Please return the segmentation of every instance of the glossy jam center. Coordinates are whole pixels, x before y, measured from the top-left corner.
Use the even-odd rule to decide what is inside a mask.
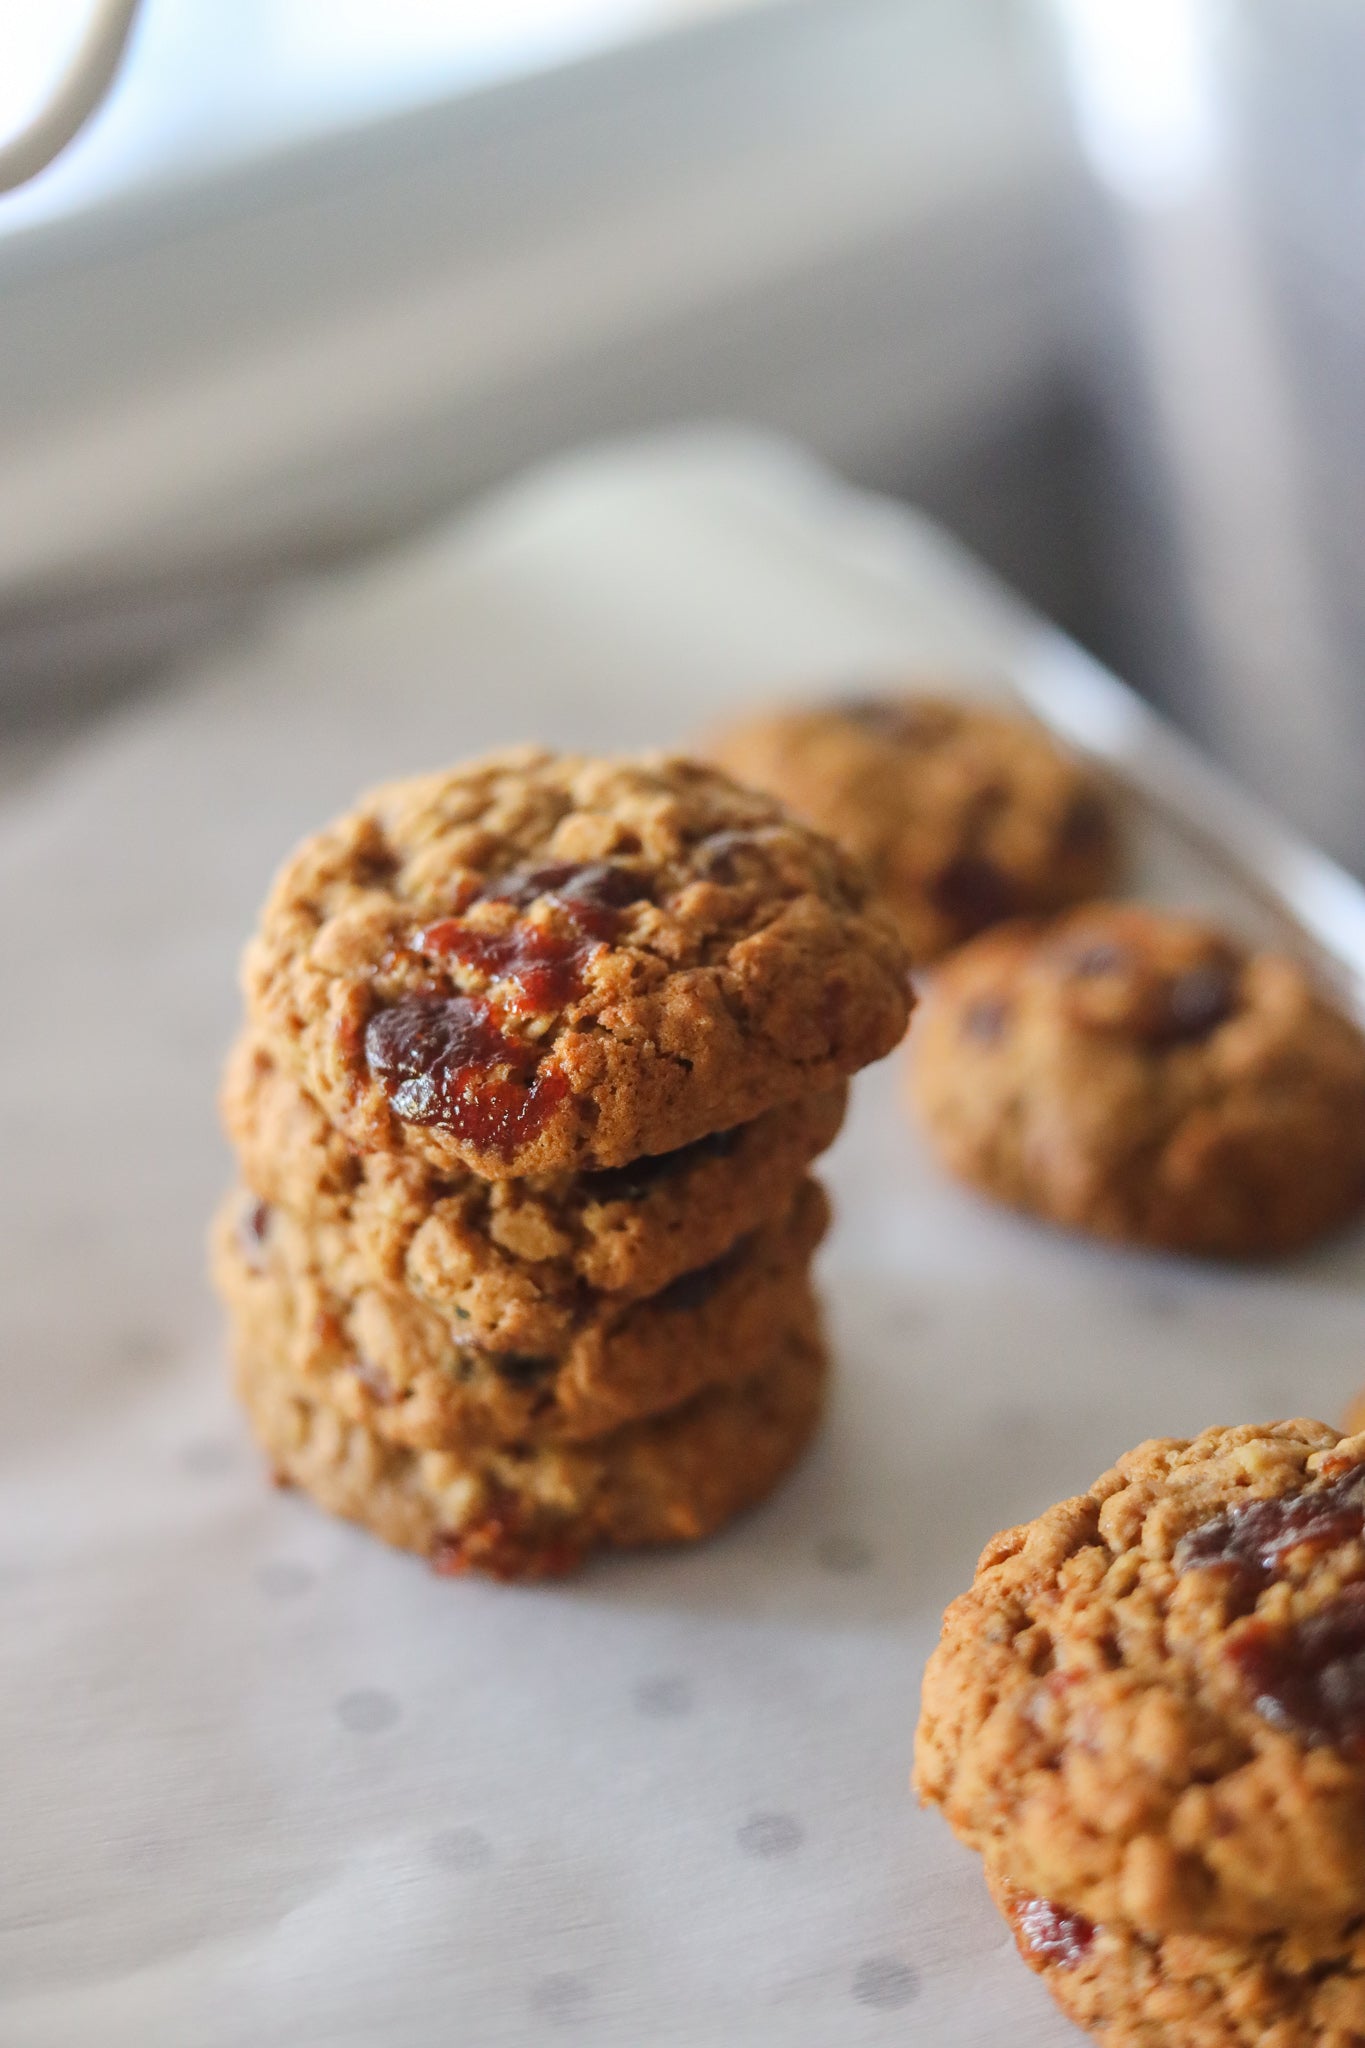
[[[1296,1547],[1330,1548],[1365,1534],[1365,1467],[1353,1466],[1327,1485],[1276,1499],[1256,1500],[1228,1510],[1184,1537],[1175,1553],[1177,1570],[1226,1568],[1260,1588],[1279,1575],[1284,1557]]]
[[[1285,1628],[1249,1621],[1230,1643],[1227,1652],[1253,1699],[1258,1713],[1274,1726],[1317,1743],[1329,1744],[1354,1759],[1365,1758],[1365,1583],[1346,1587],[1327,1608]]]
[[[477,973],[497,995],[407,996],[376,1014],[365,1029],[365,1056],[396,1114],[408,1123],[448,1128],[459,1138],[510,1156],[537,1134],[569,1086],[559,1069],[540,1065],[537,1046],[504,1030],[507,1020],[562,1010],[582,992],[584,966],[597,947],[617,935],[624,907],[648,894],[643,879],[613,862],[568,863],[514,872],[486,886],[475,900],[508,902],[520,909],[548,898],[562,913],[556,924],[519,919],[505,932],[482,931],[458,916],[438,920],[415,935],[414,950]]]
[[[644,880],[625,868],[609,862],[567,863],[514,872],[485,887],[475,901],[506,902],[522,909],[544,899],[556,904],[568,931],[547,923],[520,920],[504,933],[481,930],[457,916],[438,920],[416,934],[415,950],[458,964],[500,988],[499,1009],[506,1015],[543,1014],[564,1008],[582,992],[585,964],[597,946],[611,941],[619,932],[624,908],[648,894]]]
[[[413,996],[375,1014],[365,1030],[365,1054],[371,1072],[382,1085],[396,1114],[409,1124],[449,1128],[457,1137],[508,1156],[536,1135],[569,1088],[566,1077],[554,1067],[537,1068],[536,1047],[503,1033],[488,1005],[474,998]]]

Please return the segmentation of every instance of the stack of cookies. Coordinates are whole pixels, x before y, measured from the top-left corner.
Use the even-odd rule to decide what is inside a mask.
[[[376,790],[353,812],[302,845],[277,878],[246,960],[247,1027],[229,1062],[223,1110],[244,1183],[228,1198],[215,1233],[215,1271],[232,1319],[240,1394],[279,1477],[447,1571],[522,1577],[570,1568],[591,1548],[696,1539],[769,1491],[814,1432],[827,1370],[808,1266],[828,1221],[825,1197],[807,1169],[840,1128],[848,1076],[899,1041],[909,1013],[904,950],[854,862],[775,803],[692,761],[597,762],[527,750]]]
[[[1208,1430],[1195,1439],[1144,1443],[1085,1493],[994,1539],[982,1554],[973,1588],[951,1606],[925,1681],[916,1756],[918,1789],[984,1857],[988,1882],[1021,1951],[1065,2012],[1109,2048],[1354,2048],[1365,2039],[1365,1439],[1304,1420]]]

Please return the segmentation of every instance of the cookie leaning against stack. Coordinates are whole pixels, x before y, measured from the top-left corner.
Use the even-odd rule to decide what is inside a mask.
[[[447,1570],[483,1569],[509,1578],[566,1568],[595,1546],[693,1539],[767,1492],[813,1432],[826,1368],[808,1266],[828,1220],[824,1195],[806,1170],[839,1130],[848,1076],[895,1045],[907,1022],[906,960],[853,862],[771,802],[690,761],[594,762],[526,750],[374,791],[353,813],[303,844],[276,880],[246,960],[247,1028],[229,1063],[222,1104],[244,1183],[226,1202],[215,1231],[215,1270],[233,1321],[240,1392],[280,1476]]]
[[[1047,731],[1026,717],[927,691],[902,690],[762,713],[710,736],[703,749],[727,771],[777,796],[864,862],[919,967],[1007,917],[1058,910],[1112,887],[1121,861],[1113,799],[1094,773],[1064,751]]]
[[[926,1675],[915,1757],[918,1790],[985,1859],[987,1880],[1023,1954],[1068,2014],[1110,2048],[1356,2048],[1365,2037],[1365,1436],[1346,1437],[1313,1420],[1209,1430],[1196,1439],[1142,1444],[1084,1494],[993,1540],[981,1556],[973,1588],[950,1607]]]

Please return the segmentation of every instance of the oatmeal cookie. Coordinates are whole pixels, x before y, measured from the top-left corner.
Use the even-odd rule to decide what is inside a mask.
[[[440,1574],[477,1572],[503,1579],[534,1578],[571,1571],[594,1549],[692,1542],[706,1536],[768,1494],[804,1449],[819,1423],[828,1365],[813,1311],[804,1326],[789,1332],[761,1375],[705,1391],[675,1410],[581,1444],[487,1446],[460,1451],[411,1448],[396,1444],[330,1402],[328,1385],[295,1371],[272,1303],[248,1294],[233,1304],[238,1388],[255,1434],[280,1481],[297,1485],[332,1512],[362,1524],[389,1543],[424,1555]]]
[[[643,1155],[673,1151],[801,1096],[828,1090],[897,1043],[910,1013],[904,952],[856,863],[774,803],[689,760],[594,761],[527,749],[375,790],[350,814],[305,842],[276,878],[244,967],[252,1026],[356,1150],[401,1152],[443,1171],[461,1163],[492,1179],[621,1167]]]
[[[1127,1925],[1148,1938],[1191,1932],[1243,1938],[1296,1925],[1342,1923],[1365,1905],[1365,1442],[1310,1420],[1209,1430],[1194,1440],[1144,1443],[1085,1493],[994,1539],[983,1552],[972,1589],[951,1606],[926,1675],[916,1749],[916,1785],[966,1842],[990,1853],[1027,1897],[1058,1901],[1095,1923]]]
[[[1009,1204],[1058,1223],[1121,1240],[1232,1258],[1290,1252],[1347,1220],[1365,1202],[1365,1040],[1292,959],[1247,950],[1199,922],[1143,907],[1094,905],[1047,924],[1017,923],[977,939],[943,966],[923,1007],[910,1066],[911,1094],[936,1150],[951,1171]]]
[[[704,750],[736,777],[778,796],[865,862],[917,965],[931,960],[994,923],[1016,915],[1057,910],[1111,888],[1118,870],[1118,838],[1112,804],[1101,781],[1064,752],[1034,721],[929,693],[840,698],[822,706],[769,712],[719,733]]]
[[[239,1191],[225,1203],[214,1233],[215,1271],[220,1290],[234,1313],[245,1297],[267,1305],[279,1331],[277,1348],[303,1380],[323,1386],[329,1403],[393,1442],[427,1449],[520,1438],[536,1442],[581,1440],[676,1404],[708,1385],[747,1377],[763,1368],[790,1328],[810,1322],[809,1261],[828,1221],[828,1203],[817,1182],[804,1182],[786,1216],[769,1223],[710,1266],[683,1276],[655,1297],[623,1304],[599,1297],[558,1353],[528,1354],[467,1341],[462,1328],[405,1289],[367,1286],[351,1297],[337,1290],[309,1229],[284,1209],[264,1207]]]
[[[222,1098],[224,1120],[246,1183],[265,1203],[285,1208],[307,1226],[336,1290],[350,1296],[367,1287],[407,1289],[462,1326],[465,1340],[526,1354],[561,1351],[603,1294],[629,1300],[653,1295],[720,1259],[743,1238],[789,1210],[810,1162],[834,1140],[845,1112],[846,1084],[774,1109],[748,1124],[698,1140],[685,1149],[595,1173],[488,1182],[457,1163],[443,1175],[416,1159],[390,1153],[357,1154],[259,1040],[242,1038],[229,1060]]]
[[[1365,2038],[1365,1914],[1339,1924],[1277,1931],[1245,1940],[1189,1933],[1148,1940],[1122,1924],[1095,1924],[1049,1901],[1029,1896],[1010,1883],[996,1860],[988,1856],[985,1870],[992,1895],[1011,1927],[1020,1955],[1042,1978],[1063,2013],[1108,2048],[1357,2048]]]

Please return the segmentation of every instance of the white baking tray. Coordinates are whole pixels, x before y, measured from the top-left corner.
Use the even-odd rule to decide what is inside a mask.
[[[821,1266],[840,1374],[818,1449],[771,1504],[697,1552],[609,1561],[562,1585],[528,1590],[444,1581],[268,1486],[223,1387],[220,1324],[202,1279],[201,1229],[229,1167],[214,1129],[214,1075],[235,1019],[234,958],[276,858],[366,782],[525,737],[609,750],[672,742],[741,700],[940,663],[1027,698],[1148,790],[1135,812],[1144,888],[1264,931],[1294,919],[1352,989],[1365,961],[1365,910],[1355,884],[1288,838],[918,519],[851,496],[794,453],[741,435],[690,435],[586,456],[528,482],[457,531],[296,604],[246,644],[96,736],[0,814],[5,1139],[0,1240],[0,1636],[5,1852],[0,1868],[0,2043],[5,2048],[431,2048],[559,2041],[611,2048],[823,2048],[827,2043],[1038,2048],[1073,2038],[1012,1952],[968,1857],[906,1791],[918,1678],[942,1611],[992,1531],[1083,1485],[1142,1436],[1303,1411],[1335,1419],[1365,1373],[1360,1337],[1365,1241],[1358,1233],[1291,1264],[1249,1273],[1109,1250],[1031,1226],[942,1181],[898,1108],[898,1059],[865,1077],[828,1171],[839,1217]]]

